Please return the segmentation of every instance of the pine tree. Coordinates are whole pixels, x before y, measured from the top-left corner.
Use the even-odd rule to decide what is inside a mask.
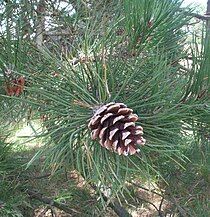
[[[205,25],[203,25],[201,37],[192,31],[190,43],[187,28],[192,19],[191,9],[187,8],[182,8],[180,0],[161,0],[75,1],[61,9],[57,0],[55,5],[50,3],[45,4],[42,0],[31,3],[27,0],[16,2],[5,2],[1,4],[2,9],[1,22],[2,27],[0,42],[2,50],[0,57],[0,67],[1,105],[2,123],[10,126],[14,121],[19,122],[25,119],[33,126],[33,121],[39,121],[41,130],[37,132],[35,138],[41,138],[44,145],[30,161],[28,167],[41,157],[45,158],[44,168],[49,168],[55,173],[62,168],[69,170],[76,170],[99,195],[104,205],[117,199],[122,203],[133,197],[128,184],[136,180],[143,182],[164,180],[166,184],[177,168],[182,168],[188,161],[184,153],[191,148],[192,143],[196,141],[200,144],[209,144],[210,113],[209,104],[210,78],[210,45]],[[109,190],[108,201],[103,196],[102,189]],[[48,23],[46,19],[48,14],[52,20]]]

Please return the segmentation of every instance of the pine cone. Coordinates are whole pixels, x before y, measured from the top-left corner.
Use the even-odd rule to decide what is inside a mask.
[[[140,151],[137,147],[137,145],[144,145],[146,141],[142,136],[143,134],[143,128],[140,126],[135,126],[135,122],[138,120],[138,116],[135,114],[133,114],[133,110],[129,108],[123,103],[118,103],[112,102],[98,108],[95,112],[88,125],[88,126],[91,131],[91,135],[93,140],[99,139],[102,146],[108,149],[118,153],[119,155],[123,154],[127,156],[128,154],[132,155]]]

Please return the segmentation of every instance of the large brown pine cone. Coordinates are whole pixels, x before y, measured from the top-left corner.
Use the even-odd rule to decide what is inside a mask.
[[[133,110],[129,108],[123,103],[118,103],[112,102],[98,108],[91,119],[88,126],[91,131],[92,139],[95,140],[99,138],[100,144],[104,147],[108,149],[116,152],[120,155],[123,154],[127,156],[128,154],[132,155],[139,151],[137,145],[144,145],[146,141],[142,136],[143,134],[143,128],[140,126],[135,126],[135,122],[138,120],[138,116],[135,114],[133,114]]]

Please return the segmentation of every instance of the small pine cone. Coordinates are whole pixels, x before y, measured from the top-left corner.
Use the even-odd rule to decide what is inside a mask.
[[[140,126],[135,126],[135,122],[138,120],[138,116],[135,114],[133,114],[133,110],[129,108],[123,103],[116,103],[112,102],[98,108],[95,112],[88,125],[88,126],[91,131],[91,135],[93,140],[99,139],[102,146],[108,149],[118,153],[120,155],[122,154],[127,156],[128,154],[132,155],[139,151],[136,145],[144,145],[146,141],[142,136],[143,134],[143,128]]]

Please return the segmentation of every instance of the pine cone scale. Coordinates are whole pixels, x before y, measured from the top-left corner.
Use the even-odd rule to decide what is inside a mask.
[[[120,105],[115,104],[115,105],[110,106],[107,110],[108,112],[112,112],[115,113],[120,109]]]
[[[125,140],[131,133],[129,131],[126,131],[122,132],[122,140]]]
[[[125,139],[124,145],[127,146],[129,145],[127,144],[129,144],[133,141],[130,139]]]
[[[114,113],[109,113],[107,114],[102,118],[100,122],[102,123],[100,124],[103,124],[105,120],[114,115],[112,114]]]
[[[108,127],[103,127],[105,128],[102,128],[99,134],[99,138],[102,139],[104,136],[106,132],[107,128]]]
[[[114,136],[119,129],[117,128],[115,129],[111,131],[110,130],[109,140],[112,140]]]
[[[113,123],[114,124],[119,121],[124,119],[126,118],[122,115],[119,116],[114,118]]]

